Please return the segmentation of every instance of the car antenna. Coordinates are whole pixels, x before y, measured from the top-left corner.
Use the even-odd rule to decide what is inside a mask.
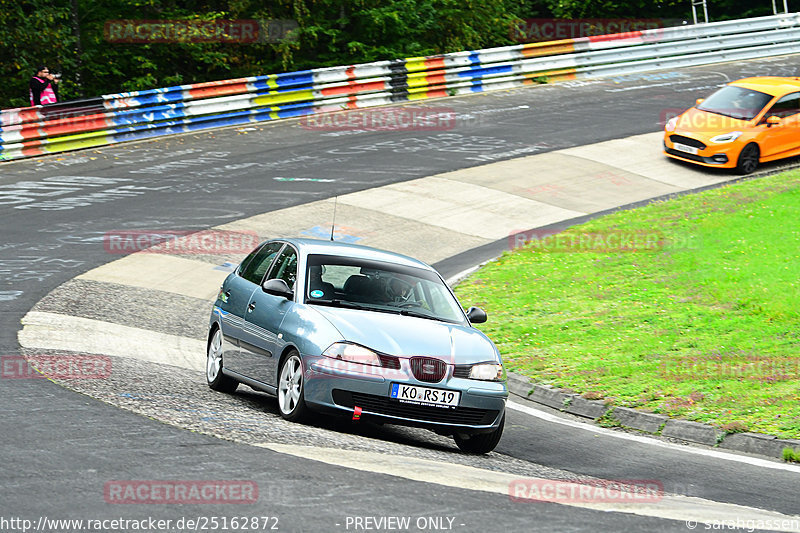
[[[331,226],[331,230],[330,241],[334,241],[334,236],[335,220],[337,204],[338,200],[338,196],[334,196],[334,207],[333,218]]]

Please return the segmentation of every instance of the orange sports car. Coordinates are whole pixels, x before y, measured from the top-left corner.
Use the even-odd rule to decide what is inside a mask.
[[[760,163],[793,156],[800,155],[800,77],[753,77],[732,82],[719,89],[706,99],[699,99],[696,106],[669,120],[665,126],[664,151],[669,157],[709,167],[734,168],[741,174],[748,174],[754,171]]]

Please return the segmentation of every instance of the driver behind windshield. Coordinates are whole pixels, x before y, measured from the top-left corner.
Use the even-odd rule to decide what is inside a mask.
[[[399,303],[407,301],[411,292],[411,286],[407,283],[393,276],[389,281],[387,285],[387,294],[391,303]]]

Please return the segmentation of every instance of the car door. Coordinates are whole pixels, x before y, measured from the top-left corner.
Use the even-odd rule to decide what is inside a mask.
[[[242,374],[246,367],[243,361],[240,345],[247,307],[254,292],[259,289],[265,275],[283,245],[283,242],[268,242],[255,250],[242,262],[233,275],[228,277],[222,287],[220,297],[217,302],[217,306],[222,310],[223,354],[223,360],[225,368]]]
[[[762,157],[779,156],[800,149],[800,91],[785,96],[779,99],[764,116],[762,123],[766,123],[767,118],[774,116],[781,118],[782,124],[768,127],[762,145]]]
[[[243,327],[241,347],[242,358],[246,360],[248,376],[267,385],[276,386],[277,382],[276,378],[279,353],[277,354],[279,329],[285,315],[294,304],[292,300],[266,293],[260,288],[252,294],[248,304]],[[266,279],[282,279],[294,291],[297,275],[298,252],[292,245],[286,244],[273,262]]]

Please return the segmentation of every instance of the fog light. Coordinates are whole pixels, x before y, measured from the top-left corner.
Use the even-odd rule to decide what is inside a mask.
[[[711,157],[714,162],[721,163],[726,163],[728,162],[728,158],[726,155],[722,154],[717,154]]]

